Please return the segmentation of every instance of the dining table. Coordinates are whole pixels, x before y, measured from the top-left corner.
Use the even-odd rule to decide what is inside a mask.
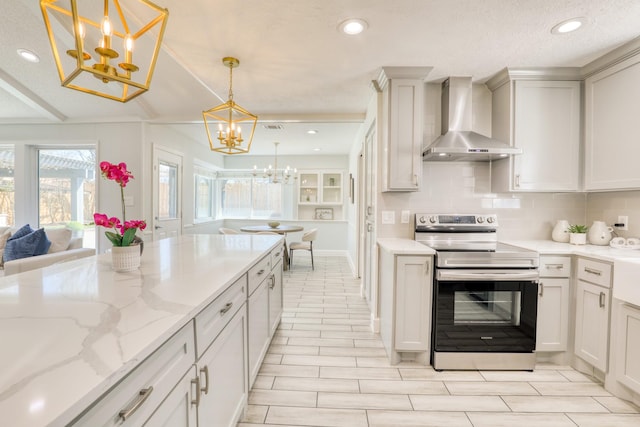
[[[287,225],[281,224],[276,227],[272,227],[268,225],[257,225],[241,227],[239,231],[250,233],[268,232],[272,232],[283,235],[285,236],[284,243],[283,266],[283,270],[288,270],[290,266],[290,262],[286,239],[286,234],[293,232],[299,232],[304,230],[303,226],[295,225]]]

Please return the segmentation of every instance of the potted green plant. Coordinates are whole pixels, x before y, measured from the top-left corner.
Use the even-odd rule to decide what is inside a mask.
[[[586,244],[586,234],[589,228],[585,225],[581,225],[573,224],[568,227],[568,232],[570,233],[570,237],[569,241],[571,244],[582,245]]]

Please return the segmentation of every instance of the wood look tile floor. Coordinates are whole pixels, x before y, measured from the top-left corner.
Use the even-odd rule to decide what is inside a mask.
[[[408,363],[391,366],[379,337],[369,329],[369,310],[364,299],[360,297],[360,281],[353,278],[346,257],[315,257],[315,272],[301,254],[290,271],[284,273],[284,315],[249,396],[249,409],[237,427],[279,426],[294,427],[387,427],[395,426],[468,427],[636,427],[640,426],[640,408],[609,394],[599,383],[567,366],[538,365],[534,372],[462,371],[435,372],[432,368]]]

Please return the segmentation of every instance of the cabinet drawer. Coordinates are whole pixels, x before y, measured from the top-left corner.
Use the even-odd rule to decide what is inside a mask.
[[[284,248],[283,245],[280,245],[271,251],[271,268],[274,268],[283,258],[283,252]]]
[[[571,258],[566,256],[540,256],[539,263],[539,271],[540,277],[570,277],[571,269]]]
[[[581,280],[592,283],[609,288],[611,285],[611,265],[609,264],[593,260],[578,258],[578,279]]]
[[[195,317],[195,325],[197,357],[199,358],[206,350],[220,332],[237,311],[242,307],[247,297],[247,275],[245,274],[219,296]]]
[[[248,287],[249,289],[248,294],[251,295],[264,279],[270,275],[271,265],[271,255],[267,255],[259,261],[252,267],[250,269],[248,273]]]
[[[129,426],[133,427],[142,425],[156,409],[193,364],[195,360],[193,323],[190,322],[166,342],[139,365],[119,383],[94,404],[83,416],[71,425],[75,427],[94,427]]]

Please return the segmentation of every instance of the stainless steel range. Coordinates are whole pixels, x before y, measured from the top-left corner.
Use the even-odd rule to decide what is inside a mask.
[[[535,363],[535,355],[538,273],[538,256],[536,252],[497,242],[498,221],[496,215],[416,214],[415,240],[436,249],[434,276],[431,360],[434,369],[533,370]]]

